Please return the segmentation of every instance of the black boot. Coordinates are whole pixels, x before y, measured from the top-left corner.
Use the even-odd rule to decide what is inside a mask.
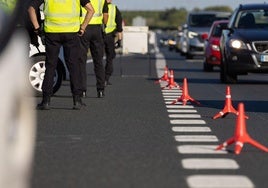
[[[43,98],[41,102],[41,103],[38,104],[36,108],[36,109],[41,110],[50,110],[50,96],[44,96],[43,94]]]
[[[104,96],[104,90],[103,89],[99,90],[101,89],[97,90],[97,97],[100,98],[104,98],[105,94]]]
[[[75,110],[79,110],[84,106],[86,106],[86,104],[82,102],[81,96],[79,95],[74,95],[73,98],[73,109]]]

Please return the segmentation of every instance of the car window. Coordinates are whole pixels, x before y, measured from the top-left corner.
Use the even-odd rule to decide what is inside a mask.
[[[222,33],[222,29],[223,27],[226,28],[227,24],[228,23],[221,23],[217,25],[214,29],[212,33],[212,36],[215,37],[220,37]]]

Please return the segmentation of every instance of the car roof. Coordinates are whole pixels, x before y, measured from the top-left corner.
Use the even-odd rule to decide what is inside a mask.
[[[227,23],[230,21],[228,20],[217,20],[212,23],[214,24]]]
[[[242,10],[257,9],[268,9],[268,4],[264,3],[254,3],[250,4],[240,4],[238,8],[240,9],[238,10]]]
[[[230,15],[231,13],[230,12],[216,11],[192,11],[194,12],[189,12],[189,15],[202,15],[209,14],[213,14],[222,15],[220,14],[225,15]]]

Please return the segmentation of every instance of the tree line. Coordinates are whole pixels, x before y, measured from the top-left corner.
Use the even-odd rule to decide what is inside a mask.
[[[150,27],[152,29],[177,29],[179,25],[183,25],[186,21],[186,19],[188,12],[185,8],[175,9],[177,8],[170,8],[172,9],[168,9],[161,11],[121,11],[123,19],[124,19],[125,25],[129,26],[133,25],[132,24],[133,19],[137,17],[141,17],[145,19],[146,21],[146,25]],[[234,11],[228,6],[214,6],[210,7],[207,7],[203,9],[196,8],[191,11],[217,11],[230,12]]]

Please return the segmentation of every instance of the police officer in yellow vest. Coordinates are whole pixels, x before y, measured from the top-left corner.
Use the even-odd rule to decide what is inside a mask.
[[[105,51],[106,56],[105,75],[105,85],[111,85],[111,83],[109,80],[113,72],[113,59],[114,59],[116,55],[115,51],[115,47],[121,47],[122,33],[122,18],[121,13],[117,7],[116,5],[112,4],[112,0],[106,0],[108,4],[108,13],[109,15],[107,23],[105,29],[104,37]],[[115,38],[117,34],[117,41],[115,44]]]
[[[46,110],[50,110],[50,98],[53,93],[53,79],[57,65],[58,57],[61,46],[63,47],[64,57],[70,73],[70,82],[73,98],[73,109],[80,109],[84,105],[81,99],[82,93],[82,88],[78,60],[81,47],[78,35],[83,35],[87,25],[94,13],[93,5],[92,7],[90,0],[32,0],[28,9],[28,12],[34,28],[39,35],[42,31],[37,19],[36,12],[43,2],[44,4],[44,17],[45,15],[44,23],[46,58],[45,64],[46,68],[42,89],[43,93],[43,98],[41,103],[37,105],[37,109]],[[81,5],[85,8],[87,12],[84,21],[80,26],[80,15]]]
[[[91,55],[93,60],[95,76],[96,76],[96,81],[97,97],[101,98],[104,97],[105,77],[103,62],[104,50],[104,43],[103,41],[102,28],[104,22],[104,25],[107,21],[108,17],[108,9],[107,2],[104,0],[91,0],[91,2],[95,11],[93,17],[86,28],[85,34],[84,35],[80,37],[83,50],[82,53],[80,64],[80,66],[83,78],[82,78],[84,94],[85,95],[87,88],[87,76],[86,67],[87,55],[88,49],[90,49]],[[82,12],[84,12],[84,10],[82,7]],[[83,20],[82,18],[81,21]]]

